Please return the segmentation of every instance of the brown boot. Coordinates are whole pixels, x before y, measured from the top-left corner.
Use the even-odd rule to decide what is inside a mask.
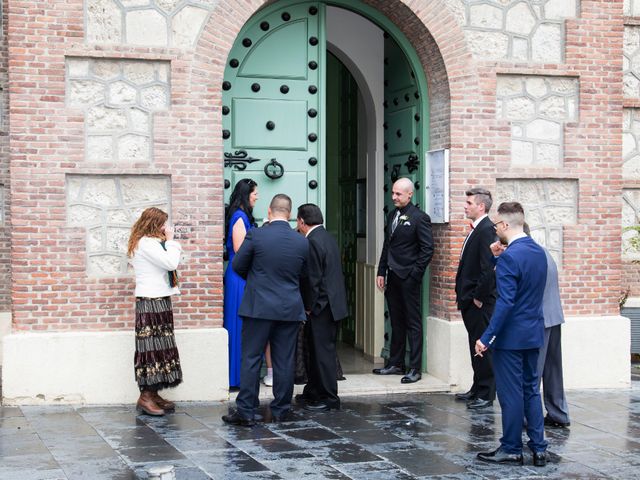
[[[148,415],[157,416],[161,416],[165,414],[165,412],[156,402],[153,395],[154,392],[144,390],[146,391],[142,391],[136,405],[138,410]]]
[[[175,403],[172,402],[165,399],[160,396],[158,392],[153,392],[154,396],[154,400],[158,406],[166,411],[166,412],[175,410]]]

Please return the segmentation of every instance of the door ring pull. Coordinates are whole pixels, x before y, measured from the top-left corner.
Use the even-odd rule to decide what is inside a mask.
[[[266,176],[273,180],[280,178],[284,175],[284,169],[283,165],[278,162],[273,157],[270,162],[266,164],[264,168],[264,172]]]

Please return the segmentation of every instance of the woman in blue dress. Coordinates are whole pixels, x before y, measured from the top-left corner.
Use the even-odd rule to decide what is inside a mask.
[[[240,383],[242,321],[238,315],[238,311],[243,295],[245,287],[245,280],[235,273],[231,267],[231,263],[236,253],[240,247],[249,229],[256,227],[252,212],[258,197],[257,183],[251,179],[242,179],[236,185],[231,195],[225,223],[226,247],[228,254],[228,265],[224,277],[224,327],[228,332],[229,346],[229,384],[230,390],[238,390]]]

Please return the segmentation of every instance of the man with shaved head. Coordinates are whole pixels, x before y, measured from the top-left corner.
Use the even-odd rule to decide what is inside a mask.
[[[300,280],[306,276],[309,246],[307,240],[290,228],[291,200],[286,194],[278,194],[273,197],[268,209],[269,224],[261,228],[250,229],[232,262],[232,268],[247,282],[239,313],[243,319],[240,388],[236,401],[237,410],[221,417],[223,421],[229,424],[249,427],[255,424],[255,407],[258,402],[260,366],[267,342],[271,345],[272,358],[274,369],[273,400],[270,405],[273,422],[284,421],[289,417],[293,390],[296,339],[300,323],[306,319],[303,301],[300,291]]]
[[[392,200],[396,208],[388,216],[385,239],[377,273],[376,284],[379,289],[385,292],[392,330],[391,334],[390,355],[385,367],[374,369],[372,373],[382,375],[403,375],[401,383],[412,383],[421,379],[423,340],[421,301],[422,279],[433,254],[433,241],[430,217],[410,202],[414,192],[413,182],[407,178],[399,178],[392,187]],[[410,350],[408,364],[405,364],[407,337]]]

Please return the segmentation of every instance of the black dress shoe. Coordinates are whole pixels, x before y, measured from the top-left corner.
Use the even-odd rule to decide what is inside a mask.
[[[554,419],[547,415],[544,419],[544,425],[547,426],[557,428],[567,428],[570,426],[570,422],[561,422]]]
[[[481,399],[482,398],[477,398],[473,400],[468,401],[466,405],[468,409],[480,409],[490,407],[493,405],[493,401]]]
[[[295,398],[296,402],[312,402],[314,401],[313,397],[308,396],[302,393],[303,394],[296,394],[294,398]]]
[[[464,393],[456,393],[455,396],[455,400],[461,401],[465,401],[465,402],[476,399],[476,394],[474,391],[470,390]]]
[[[290,421],[295,421],[296,419],[290,411],[287,411],[279,415],[273,415],[272,418],[272,422],[274,423],[278,423]]]
[[[512,464],[523,465],[523,458],[522,454],[511,454],[504,452],[500,447],[494,451],[490,452],[482,452],[477,454],[477,458],[483,461],[493,463],[508,464]]]
[[[234,412],[228,415],[223,415],[222,420],[226,423],[233,425],[243,426],[247,427],[251,427],[255,425],[255,419],[249,419],[242,417],[236,410]]]
[[[314,412],[321,411],[328,411],[333,409],[338,410],[340,409],[339,405],[330,405],[325,402],[319,401],[320,402],[307,403],[303,408],[306,410]]]
[[[546,452],[533,452],[533,465],[539,467],[541,467],[546,466],[547,461],[546,456]]]
[[[418,381],[422,378],[422,376],[419,370],[414,368],[411,368],[407,373],[407,374],[402,377],[401,382],[402,384],[414,383]]]
[[[376,368],[372,370],[373,373],[379,375],[404,375],[404,369],[401,368],[396,366],[389,366],[381,368]]]

